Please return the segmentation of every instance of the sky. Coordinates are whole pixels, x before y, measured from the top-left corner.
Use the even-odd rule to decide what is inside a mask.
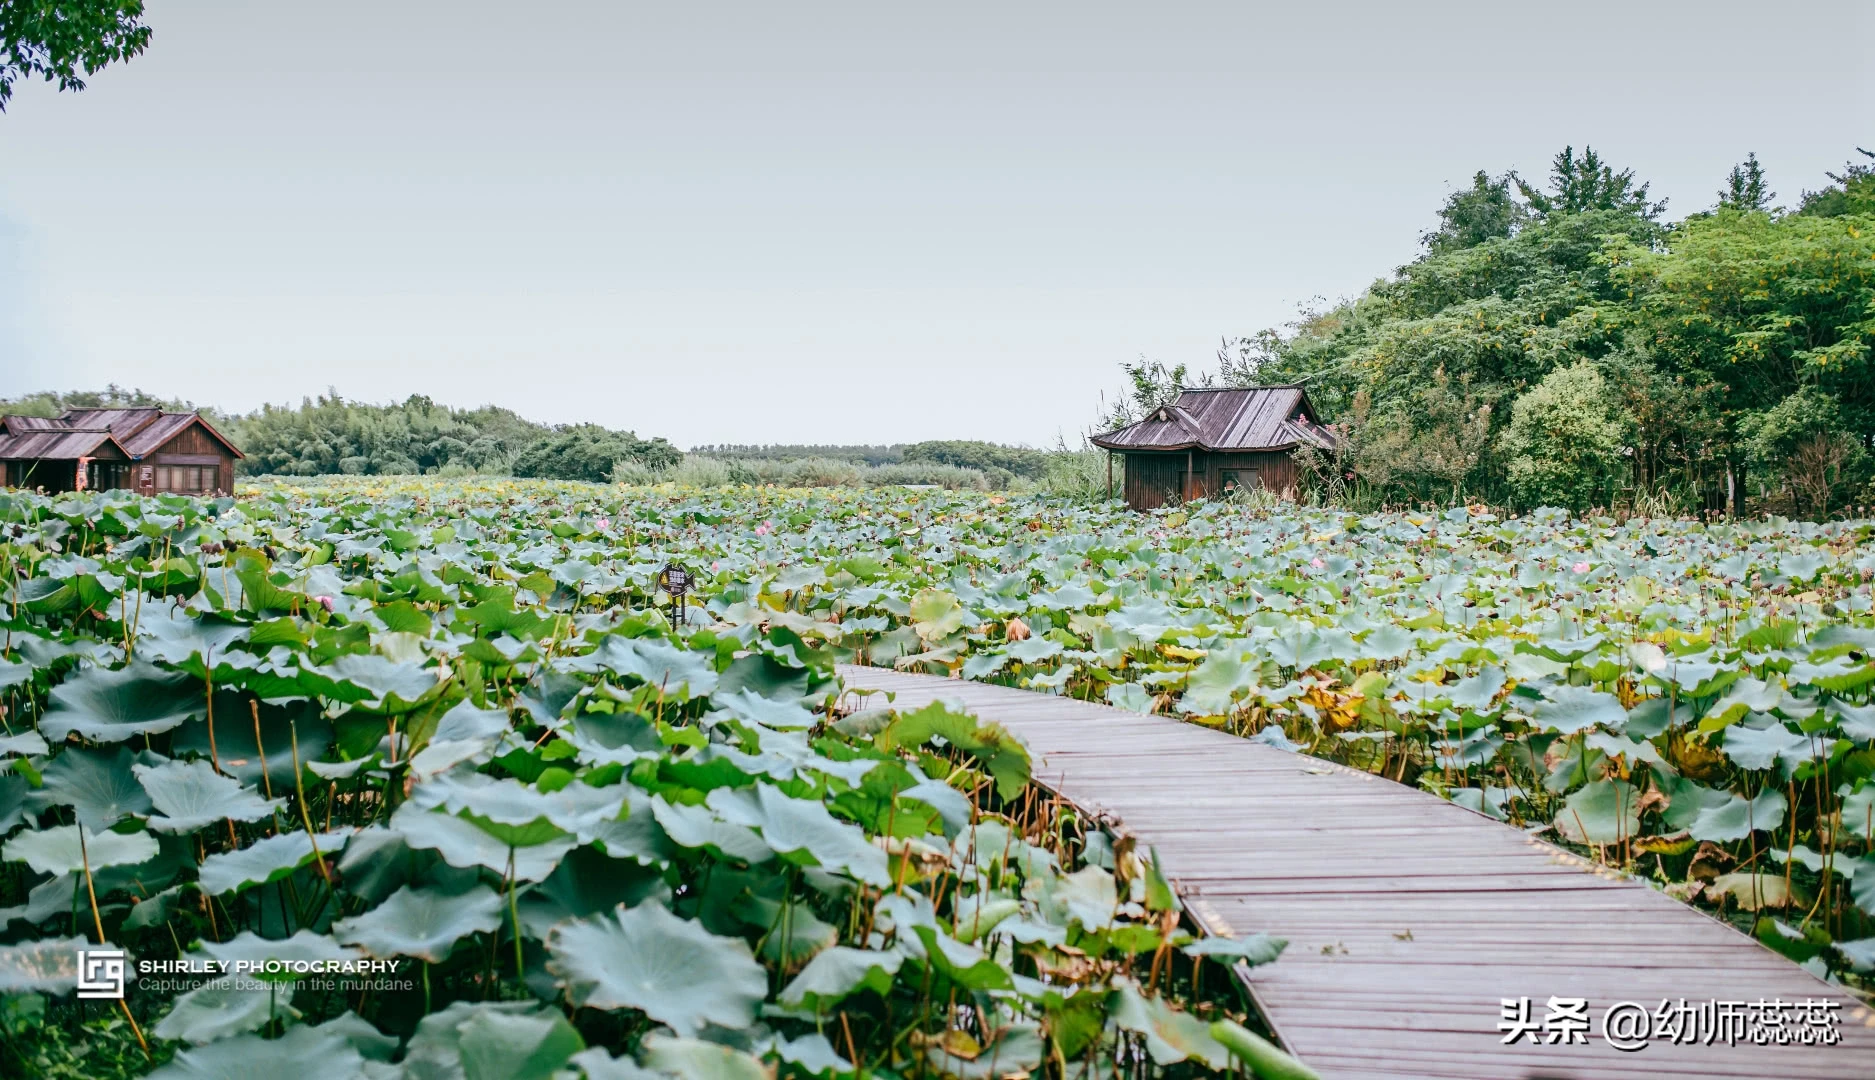
[[[1755,150],[1782,201],[1793,202],[1875,137],[1875,5],[1866,1],[1479,3],[560,3],[149,0],[150,50],[71,93],[22,84],[0,122],[0,395],[123,384],[236,412],[327,392],[378,403],[421,393],[453,405],[501,404],[548,423],[594,422],[695,444],[878,443],[965,437],[1044,446],[1080,436],[1136,358],[1209,365],[1220,340],[1283,324],[1313,300],[1347,297],[1414,256],[1443,199],[1480,168],[1541,177],[1558,148],[1587,144],[1670,199],[1670,217],[1709,206],[1728,168]]]

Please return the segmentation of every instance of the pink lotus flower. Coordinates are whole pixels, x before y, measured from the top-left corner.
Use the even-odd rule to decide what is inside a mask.
[[[602,531],[608,529],[611,523],[608,518],[601,517],[596,519],[594,523],[597,529]]]
[[[757,536],[765,536],[770,532],[771,528],[770,523],[766,521],[756,527],[755,532]]]
[[[1324,568],[1325,564],[1323,559],[1318,556],[1310,560],[1309,565],[1314,568],[1319,569]]]
[[[328,595],[319,595],[314,598],[316,602],[322,606],[326,612],[331,613],[334,608],[334,598]]]
[[[711,565],[712,571],[716,571],[720,570],[720,561],[713,561]]]
[[[1572,566],[1573,573],[1581,574],[1585,574],[1589,572],[1591,568],[1590,564],[1586,561],[1579,561]]]

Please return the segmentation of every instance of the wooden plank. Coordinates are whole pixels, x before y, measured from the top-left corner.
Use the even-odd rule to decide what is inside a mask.
[[[842,667],[847,686],[893,691],[896,708],[945,700],[1005,726],[1030,746],[1038,781],[1091,813],[1104,813],[1156,851],[1195,919],[1213,933],[1271,932],[1292,942],[1280,962],[1247,972],[1246,987],[1279,1038],[1327,1077],[1460,1077],[1499,1080],[1509,1077],[1868,1077],[1875,1076],[1875,1013],[1724,923],[1630,878],[1494,820],[1380,777],[1181,722],[1035,692],[872,668]],[[1687,1046],[1656,1042],[1638,1053],[1620,1053],[1599,1037],[1602,1012],[1618,1001],[1828,1000],[1842,1015],[1839,1046]],[[1587,998],[1594,1027],[1589,1046],[1504,1046],[1498,1028],[1502,999],[1527,996],[1540,1020],[1550,996]]]

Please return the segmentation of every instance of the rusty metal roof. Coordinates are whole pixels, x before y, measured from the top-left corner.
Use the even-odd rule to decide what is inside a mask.
[[[191,425],[198,423],[237,458],[245,456],[196,412],[167,412],[154,407],[71,409],[56,419],[8,415],[0,418],[0,459],[42,458],[70,459],[95,455],[99,440],[89,442],[76,436],[104,436],[123,456],[134,461],[158,450]],[[68,441],[60,441],[66,436],[74,436]]]
[[[1095,445],[1114,450],[1279,451],[1307,442],[1324,448],[1334,444],[1333,432],[1320,424],[1301,385],[1184,390],[1174,404],[1163,406],[1138,423],[1092,438]]]
[[[110,432],[102,428],[58,428],[29,430],[0,436],[0,459],[42,459],[75,460],[79,458],[109,456],[113,452],[124,459],[130,456]]]
[[[65,430],[68,426],[60,419],[34,416],[14,415],[0,416],[0,433],[13,433],[36,430]]]
[[[99,407],[67,410],[60,418],[76,428],[105,427],[121,440],[135,435],[163,415],[181,415],[186,416],[194,414],[164,414],[162,410],[152,407]]]

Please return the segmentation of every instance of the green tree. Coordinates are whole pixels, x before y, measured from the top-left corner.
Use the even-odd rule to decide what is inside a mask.
[[[1566,147],[1553,159],[1549,190],[1540,190],[1518,179],[1518,188],[1532,210],[1539,216],[1545,218],[1594,210],[1612,210],[1653,221],[1665,212],[1666,201],[1652,202],[1648,200],[1649,183],[1635,183],[1633,169],[1616,171],[1602,160],[1592,147],[1586,146],[1578,158],[1571,147]]]
[[[1513,196],[1514,177],[1507,173],[1495,178],[1480,169],[1474,176],[1472,187],[1451,194],[1440,210],[1440,227],[1420,237],[1426,248],[1435,253],[1473,247],[1491,240],[1510,238],[1529,220],[1529,210]]]
[[[1030,478],[1039,478],[1047,471],[1047,455],[1040,450],[973,440],[945,440],[915,443],[902,448],[903,462],[929,462],[984,471],[999,469],[1010,474]]]
[[[1518,502],[1525,506],[1552,505],[1577,510],[1610,503],[1620,477],[1626,428],[1606,381],[1591,363],[1584,361],[1554,371],[1512,404],[1510,423],[1502,438],[1509,484]]]
[[[1754,153],[1749,153],[1745,161],[1733,167],[1727,179],[1726,187],[1718,192],[1719,208],[1741,211],[1771,211],[1775,193],[1769,190],[1761,167]]]
[[[1835,183],[1817,192],[1804,192],[1799,213],[1821,217],[1837,217],[1851,215],[1875,216],[1875,163],[1875,152],[1857,147],[1857,152],[1869,160],[1860,161],[1852,160],[1844,164],[1842,173],[1825,173]]]
[[[92,75],[111,62],[127,60],[145,51],[153,34],[143,23],[144,0],[0,0],[0,111],[4,111],[15,81],[37,75],[62,90],[83,90],[85,76]]]

